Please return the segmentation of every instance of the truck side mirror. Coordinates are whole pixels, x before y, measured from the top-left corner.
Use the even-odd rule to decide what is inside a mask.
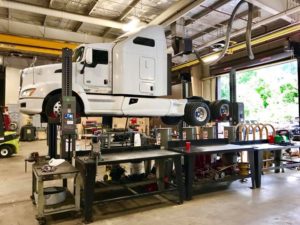
[[[93,64],[93,49],[91,48],[87,48],[86,53],[85,61],[87,65],[89,65]]]

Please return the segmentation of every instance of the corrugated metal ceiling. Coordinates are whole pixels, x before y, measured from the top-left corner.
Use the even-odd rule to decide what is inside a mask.
[[[186,35],[195,37],[194,42],[195,46],[200,46],[208,42],[223,36],[226,30],[226,23],[239,0],[223,1],[228,2],[217,8],[210,8],[215,4],[223,0],[204,0],[201,4],[192,9],[184,15],[184,19],[192,22],[186,26]],[[12,2],[19,2],[42,7],[84,15],[92,17],[107,19],[115,21],[119,21],[121,17],[128,7],[134,0],[43,0],[9,0]],[[90,35],[101,36],[105,34],[108,37],[115,38],[124,32],[118,29],[109,29],[101,24],[95,25],[72,20],[39,14],[39,12],[33,13],[14,9],[0,8],[0,18],[10,21],[16,21],[64,30],[83,33]],[[132,9],[125,17],[122,21],[124,23],[128,22],[132,16],[138,17],[143,22],[148,23],[172,7],[180,2],[180,0],[141,0],[136,2]],[[278,12],[282,12],[288,9],[299,6],[299,0],[254,0],[265,5],[270,5]],[[260,7],[253,23],[261,21],[272,16],[269,10]],[[246,26],[247,17],[245,16],[242,18],[237,18],[233,25],[233,31],[241,29]],[[300,21],[300,14],[296,13],[289,16],[295,22]],[[194,19],[195,15],[207,11],[209,8],[210,12],[199,19]],[[243,4],[238,13],[247,12],[247,5]],[[186,0],[187,2],[192,3],[197,0]],[[174,15],[178,12],[174,10]],[[169,26],[165,28],[168,30]]]

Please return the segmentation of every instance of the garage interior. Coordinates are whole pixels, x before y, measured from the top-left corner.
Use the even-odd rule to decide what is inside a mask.
[[[0,0],[0,219],[0,224],[173,224],[298,224],[300,205],[298,200],[300,179],[300,109],[299,105],[300,69],[300,0],[294,0],[42,0]]]

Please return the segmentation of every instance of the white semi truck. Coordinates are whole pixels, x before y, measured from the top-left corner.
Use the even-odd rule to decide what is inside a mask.
[[[186,99],[170,99],[161,97],[167,95],[168,83],[167,48],[165,34],[163,28],[159,26],[148,26],[126,36],[122,36],[113,43],[106,43],[84,44],[75,49],[73,57],[73,80],[73,95],[76,96],[77,104],[77,114],[89,116],[102,116],[106,115],[113,116],[162,117],[163,122],[167,124],[176,124],[182,119],[190,125],[199,126],[205,125],[210,120],[210,111],[207,103],[200,98]],[[61,63],[27,68],[22,71],[21,80],[21,87],[19,99],[21,112],[31,115],[36,114],[41,114],[43,118],[52,117],[56,117],[60,114],[61,108],[60,97],[61,93],[62,67]]]

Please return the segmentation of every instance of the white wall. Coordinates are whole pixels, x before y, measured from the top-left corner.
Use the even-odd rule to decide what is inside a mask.
[[[14,104],[18,104],[19,87],[20,83],[20,70],[15,68],[7,67],[6,66],[6,70],[5,95],[5,104],[7,105]]]

